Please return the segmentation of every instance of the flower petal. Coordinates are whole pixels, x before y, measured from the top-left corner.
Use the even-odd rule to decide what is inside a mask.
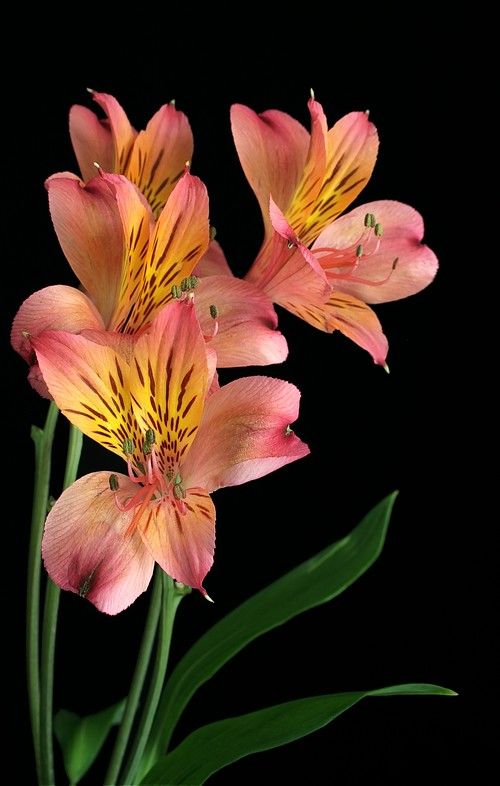
[[[286,306],[298,316],[320,330],[331,333],[338,330],[371,354],[375,363],[385,366],[388,349],[388,342],[377,317],[371,308],[361,301],[340,291],[332,291],[328,301],[324,303],[315,303],[311,302],[299,304],[290,303]]]
[[[128,438],[133,440],[136,447],[142,446],[143,436],[133,415],[129,387],[130,370],[122,355],[113,348],[90,340],[83,336],[60,332],[46,331],[33,340],[39,364],[46,384],[57,405],[69,420],[88,436],[123,458],[123,441]]]
[[[106,179],[99,176],[90,181],[86,186],[76,177],[64,173],[53,176],[46,181],[51,215],[60,244],[72,268],[101,314],[105,325],[108,326],[118,297],[121,282],[124,247],[123,229],[114,193]]]
[[[218,241],[212,240],[209,245],[207,250],[193,271],[193,274],[200,277],[209,276],[219,276],[217,275],[233,276],[223,250]]]
[[[353,112],[340,119],[325,135],[326,158],[321,187],[317,189],[317,170],[309,189],[298,193],[290,210],[286,212],[287,218],[305,245],[309,245],[318,235],[322,229],[347,208],[365,186],[371,175],[375,164],[378,148],[378,137],[375,127],[368,119],[367,112]],[[320,128],[326,129],[323,123]]]
[[[114,171],[115,153],[114,142],[111,130],[108,125],[98,119],[94,112],[81,105],[75,105],[70,109],[69,120],[69,127],[71,140],[82,176],[85,181],[92,179],[95,175],[95,163],[98,163],[106,171]]]
[[[378,252],[361,256],[356,266],[355,278],[373,282],[373,284],[347,280],[338,280],[335,286],[343,291],[368,303],[377,303],[395,300],[414,294],[425,288],[433,279],[438,269],[438,262],[433,252],[421,242],[424,232],[423,221],[419,213],[409,206],[399,202],[383,200],[369,203],[356,208],[333,222],[323,230],[312,249],[329,247],[340,249],[354,245],[364,229],[364,219],[367,213],[373,214],[382,227],[383,234]],[[397,265],[393,271],[393,263],[397,259]]]
[[[310,135],[303,126],[287,114],[276,110],[269,110],[259,115],[246,106],[236,104],[231,107],[231,123],[233,136],[240,161],[245,174],[260,204],[267,235],[271,232],[268,208],[270,193],[283,211],[287,208],[301,178],[306,160]]]
[[[166,499],[150,507],[139,523],[138,527],[144,543],[153,558],[170,577],[207,594],[202,585],[205,577],[212,565],[215,545],[215,509],[211,499],[207,492],[200,488],[191,488],[186,491],[186,496],[184,500],[185,512],[180,514],[177,504],[171,499]]]
[[[11,332],[11,340],[13,348],[31,365],[36,360],[31,340],[46,330],[60,330],[79,334],[83,329],[100,330],[104,328],[101,317],[93,304],[84,293],[73,287],[62,285],[58,285],[45,288],[34,293],[23,302],[14,319]]]
[[[183,471],[187,485],[195,484],[212,491],[223,486],[237,485],[262,476],[309,453],[309,448],[287,428],[298,416],[300,394],[297,388],[289,383],[263,376],[256,376],[239,379],[226,385],[213,393],[207,402],[202,423],[195,441],[183,467]]]
[[[42,551],[45,566],[50,577],[58,586],[87,598],[100,610],[109,614],[116,614],[126,608],[148,587],[153,571],[154,561],[145,547],[139,533],[129,528],[134,511],[122,512],[117,507],[114,493],[109,488],[110,472],[97,472],[82,477],[64,491],[48,514],[43,538]],[[125,475],[118,475],[119,490],[115,494],[123,502],[137,491],[134,485]]]
[[[118,173],[124,173],[130,157],[134,141],[137,135],[137,133],[130,123],[124,110],[115,98],[108,94],[90,91],[93,98],[104,111],[106,114],[114,144],[114,163],[111,171]],[[97,161],[102,166],[101,162]]]
[[[167,104],[162,106],[150,120],[145,130],[139,133],[134,144],[128,165],[123,172],[140,190],[149,201],[156,217],[159,215],[175,185],[183,174],[187,163],[191,161],[193,152],[193,136],[187,117],[172,104]]]
[[[271,197],[270,202],[270,215],[275,233],[269,242],[262,249],[246,277],[254,284],[265,291],[272,300],[287,307],[288,300],[298,298],[301,303],[304,298],[323,300],[331,290],[326,274],[316,258],[307,247],[303,245],[279,208]]]
[[[145,268],[145,275],[140,297],[134,307],[127,324],[127,329],[131,331],[138,329],[153,319],[160,309],[172,299],[172,286],[180,284],[181,280],[191,274],[194,268],[207,249],[209,243],[208,198],[206,188],[200,180],[187,172],[176,184],[159,218],[151,241]]]
[[[147,332],[138,339],[135,346],[130,381],[132,401],[136,416],[144,431],[152,428],[156,434],[156,447],[163,472],[175,471],[194,440],[201,418],[209,382],[205,342],[192,303],[175,301],[161,311]]]
[[[249,282],[224,275],[214,275],[201,279],[196,289],[195,298],[196,311],[203,332],[209,342],[209,346],[217,352],[217,364],[219,368],[255,365],[264,365],[283,362],[288,354],[288,349],[285,337],[277,329],[277,316],[270,299],[259,289]],[[218,313],[216,321],[209,315],[212,304],[216,306]],[[216,329],[216,334],[210,338]]]

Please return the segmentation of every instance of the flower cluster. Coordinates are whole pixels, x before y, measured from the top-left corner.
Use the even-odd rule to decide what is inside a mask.
[[[372,202],[341,215],[363,188],[372,173],[378,146],[377,132],[365,113],[352,112],[329,129],[320,103],[310,98],[311,133],[287,114],[273,110],[258,115],[244,105],[231,108],[232,130],[242,167],[262,209],[264,242],[245,279],[234,277],[210,228],[207,189],[189,170],[194,144],[187,117],[171,103],[160,108],[143,131],[136,133],[118,102],[111,95],[91,93],[106,117],[100,120],[91,110],[77,105],[70,111],[70,134],[83,179],[69,173],[57,173],[47,180],[50,213],[61,247],[81,287],[50,286],[29,296],[14,319],[11,343],[30,365],[29,380],[36,390],[53,401],[78,429],[126,461],[125,473],[95,472],[80,478],[61,495],[47,516],[42,553],[49,576],[61,587],[87,598],[104,612],[115,614],[129,605],[149,584],[155,562],[174,579],[207,594],[202,583],[214,560],[215,510],[210,494],[218,488],[253,480],[309,453],[290,427],[298,417],[299,391],[289,383],[266,376],[249,376],[220,387],[216,368],[266,365],[285,361],[288,345],[278,329],[274,304],[280,304],[322,331],[341,331],[385,366],[388,346],[377,317],[368,305],[408,296],[426,287],[438,267],[433,252],[421,243],[424,223],[412,207],[391,201]]]

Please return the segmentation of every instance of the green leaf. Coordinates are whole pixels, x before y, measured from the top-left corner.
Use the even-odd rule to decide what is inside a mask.
[[[366,571],[381,553],[397,491],[378,503],[348,536],[328,547],[249,599],[221,620],[197,641],[177,665],[165,687],[155,723],[143,761],[143,773],[166,749],[173,730],[186,705],[197,689],[211,677],[230,659],[255,638],[309,609],[326,602],[339,595]]]
[[[62,748],[65,769],[71,784],[76,784],[85,774],[94,762],[104,743],[111,728],[121,722],[126,701],[125,699],[112,706],[92,715],[81,717],[74,713],[61,709],[56,715],[54,721],[55,734]]]
[[[333,694],[292,701],[238,717],[223,720],[200,728],[183,740],[180,745],[156,764],[141,782],[141,786],[148,784],[167,786],[201,786],[215,772],[247,755],[283,745],[307,735],[328,724],[342,713],[367,696],[412,695],[420,694],[431,695],[457,695],[439,686],[424,684],[407,684],[371,691]]]

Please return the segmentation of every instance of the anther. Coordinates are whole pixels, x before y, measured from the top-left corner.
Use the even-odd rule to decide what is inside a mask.
[[[210,225],[210,239],[212,242],[215,238],[217,234],[217,232],[216,228],[212,225],[211,227]]]
[[[375,227],[376,223],[375,215],[371,213],[367,213],[365,216],[364,222],[364,226],[368,228],[372,228]]]
[[[193,275],[182,279],[180,287],[182,292],[187,292],[196,288],[199,278]]]
[[[290,240],[287,243],[287,248],[290,250],[296,247],[296,243]]]
[[[178,299],[180,298],[182,293],[180,287],[176,285],[173,285],[171,289],[171,294],[173,299]]]
[[[151,445],[155,444],[156,440],[156,438],[155,431],[150,428],[146,430],[145,436],[146,442]]]
[[[217,306],[213,304],[212,303],[209,307],[209,311],[211,318],[215,320],[218,317],[219,313]]]
[[[116,474],[111,474],[109,477],[109,484],[110,490],[114,492],[118,491],[119,487],[119,485],[118,478]]]
[[[125,455],[132,455],[134,451],[134,443],[132,439],[128,438],[126,438],[123,442],[122,448]]]
[[[292,429],[291,429],[290,425],[287,425],[284,432],[287,437],[294,433]]]
[[[359,244],[356,249],[356,257],[359,258],[362,256],[363,252],[363,248],[362,244]]]
[[[174,107],[176,106],[176,102],[175,98],[173,99],[169,102],[170,105]]]
[[[381,224],[380,223],[376,223],[374,229],[375,236],[379,238],[382,237],[383,233],[383,229]]]

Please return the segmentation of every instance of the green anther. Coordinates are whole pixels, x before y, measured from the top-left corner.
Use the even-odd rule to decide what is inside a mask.
[[[210,316],[215,320],[218,316],[219,312],[217,306],[213,304],[212,303],[209,307]]]
[[[182,478],[180,474],[178,473],[175,478],[174,483],[176,485],[180,485],[182,482]]]
[[[181,296],[181,292],[180,287],[176,286],[178,285],[173,285],[171,289],[171,294],[173,299],[179,299]]]
[[[376,220],[374,214],[368,212],[365,216],[364,223],[365,227],[369,228],[373,228],[375,226]]]
[[[116,474],[111,474],[109,477],[109,484],[110,490],[114,492],[118,491],[119,487],[119,485],[118,478]]]
[[[217,232],[216,228],[214,226],[210,226],[210,240],[212,241],[215,239]]]
[[[359,258],[362,256],[363,252],[363,247],[361,244],[357,246],[356,252],[356,256]]]
[[[155,444],[156,440],[155,432],[152,428],[148,428],[145,434],[145,439],[147,443],[151,445]]]
[[[196,288],[198,283],[198,279],[195,275],[184,278],[181,282],[180,288],[182,292],[186,292]]]
[[[143,445],[142,451],[144,456],[150,455],[152,452],[152,445],[146,441],[145,441]]]
[[[380,223],[376,223],[374,228],[375,236],[378,237],[382,237],[383,233],[383,229],[381,224]]]
[[[169,469],[168,471],[167,469],[166,476],[167,479],[170,483],[173,479],[173,470]]]
[[[181,500],[185,498],[186,494],[184,490],[181,485],[174,485],[173,491],[174,495],[177,500]]]
[[[132,439],[130,438],[126,438],[123,443],[122,447],[125,454],[126,455],[132,455],[134,450],[134,443]]]

